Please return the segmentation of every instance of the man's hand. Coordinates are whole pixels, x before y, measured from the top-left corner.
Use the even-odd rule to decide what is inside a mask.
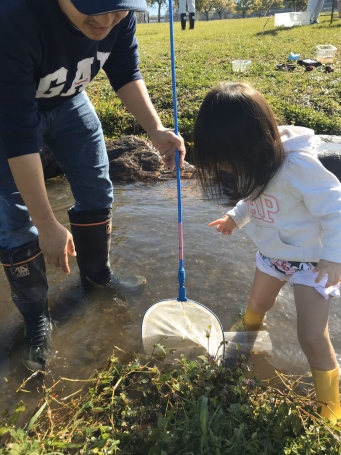
[[[39,236],[39,245],[48,263],[53,264],[57,267],[61,267],[64,272],[70,273],[68,262],[68,253],[74,257],[76,254],[72,236],[69,231],[58,222],[55,218],[47,197],[42,166],[39,153],[35,153],[9,159],[8,162],[18,189],[27,207],[32,219],[33,223],[38,230]]]
[[[341,274],[341,263],[332,262],[322,259],[321,258],[314,270],[314,272],[318,272],[318,276],[315,280],[316,284],[320,282],[327,273],[328,275],[328,279],[325,288],[338,284],[340,280]]]
[[[57,221],[56,220],[46,225],[43,229],[39,230],[39,245],[48,263],[60,268],[66,273],[70,274],[70,269],[68,263],[68,253],[72,256],[76,256],[75,248],[72,235],[68,230]]]
[[[171,129],[164,128],[158,115],[149,97],[147,89],[143,80],[140,79],[135,81],[130,82],[119,89],[117,93],[120,98],[126,107],[132,114],[148,134],[154,146],[158,149],[162,156],[165,166],[173,170],[176,166],[176,157],[175,150],[179,150],[180,156],[179,164],[181,168],[184,162],[185,152],[184,142],[181,136],[177,136]]]
[[[216,226],[217,231],[222,233],[224,235],[232,235],[233,231],[237,228],[237,226],[233,219],[228,215],[224,215],[223,217],[212,222],[207,226],[211,227]]]
[[[160,152],[164,163],[166,167],[172,170],[176,167],[176,150],[178,150],[180,155],[179,158],[179,163],[180,169],[183,165],[186,152],[183,138],[179,135],[178,137],[171,129],[162,128],[155,131],[150,137],[153,144]]]

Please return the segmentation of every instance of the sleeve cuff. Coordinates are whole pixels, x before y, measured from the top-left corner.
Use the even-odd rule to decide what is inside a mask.
[[[234,208],[228,211],[227,214],[228,215],[234,220],[238,228],[239,230],[249,222],[249,217],[248,213],[237,209],[240,207],[234,207]]]
[[[7,158],[8,159],[16,157],[40,152],[40,141],[36,136],[32,137],[22,137],[21,138],[19,134],[17,138],[11,137],[1,137],[4,151]]]

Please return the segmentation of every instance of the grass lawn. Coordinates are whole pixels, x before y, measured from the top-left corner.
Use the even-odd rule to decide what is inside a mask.
[[[322,16],[319,25],[285,28],[273,28],[274,20],[271,16],[263,32],[267,18],[238,19],[207,22],[197,22],[194,30],[181,31],[179,22],[174,24],[179,120],[179,129],[189,146],[195,118],[201,102],[209,89],[220,81],[235,81],[242,80],[250,83],[265,95],[281,123],[292,123],[313,128],[317,134],[334,134],[341,135],[341,69],[340,44],[341,20],[335,19],[330,27],[330,16]],[[173,119],[169,41],[169,23],[156,24],[138,24],[137,33],[140,49],[140,67],[154,104],[165,126],[173,127]],[[125,134],[139,134],[143,133],[136,121],[127,113],[113,93],[104,74],[100,74],[91,85],[88,91],[103,123],[106,137],[115,138]],[[285,63],[290,52],[301,54],[301,58],[316,58],[316,46],[320,44],[331,44],[338,48],[333,66],[334,72],[326,73],[323,66],[308,73],[301,65],[293,72],[277,71],[276,64]],[[239,58],[253,60],[248,73],[233,73],[231,61]]]

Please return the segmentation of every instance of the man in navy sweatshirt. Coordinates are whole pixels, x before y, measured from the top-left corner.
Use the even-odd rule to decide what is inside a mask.
[[[138,67],[138,48],[135,35],[136,25],[135,11],[146,10],[146,0],[0,0],[0,259],[11,288],[13,301],[24,318],[27,331],[27,345],[22,353],[25,366],[33,370],[43,369],[48,359],[51,331],[47,302],[47,283],[44,259],[69,274],[68,255],[76,256],[83,286],[87,290],[93,286],[102,286],[116,290],[124,285],[110,268],[109,258],[113,191],[108,171],[108,160],[100,122],[84,90],[101,68],[105,71],[115,92],[149,135],[154,146],[161,152],[166,166],[174,168],[176,147],[180,153],[180,166],[183,162],[185,153],[183,140],[168,129],[164,128],[151,102]],[[55,219],[47,197],[39,152],[42,142],[49,146],[69,182],[75,201],[69,212],[72,234]],[[145,284],[140,280],[135,286]]]

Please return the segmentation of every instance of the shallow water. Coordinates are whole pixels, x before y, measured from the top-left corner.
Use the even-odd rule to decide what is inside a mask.
[[[0,390],[1,409],[7,407],[11,408],[22,399],[32,411],[43,394],[42,384],[49,386],[61,377],[72,379],[87,379],[111,354],[113,349],[122,362],[127,361],[134,353],[142,350],[140,335],[142,317],[150,305],[159,300],[178,297],[178,271],[177,204],[176,181],[151,186],[139,185],[116,185],[113,218],[112,246],[110,255],[113,268],[122,275],[144,274],[148,282],[146,287],[142,292],[115,299],[101,290],[89,299],[84,298],[79,284],[78,269],[74,259],[70,258],[72,273],[66,276],[61,270],[48,265],[49,293],[49,304],[55,323],[53,337],[56,354],[50,365],[50,373],[44,378],[34,378],[25,385],[25,391],[15,392],[29,374],[22,364],[20,354],[23,331],[23,323],[10,298],[9,288],[2,269],[0,273],[1,290],[0,303]],[[245,308],[252,281],[255,265],[255,248],[243,230],[234,233],[233,237],[226,237],[207,227],[209,222],[221,216],[227,209],[203,199],[196,181],[183,181],[182,193],[186,282],[187,297],[208,306],[220,319],[226,332],[238,319],[238,311]],[[255,372],[262,378],[266,378],[274,368],[290,373],[304,373],[308,371],[308,366],[299,346],[296,335],[296,321],[292,290],[288,285],[282,291],[275,306],[268,314],[266,322],[272,345],[272,353],[252,357],[252,362],[256,364]],[[67,209],[73,205],[73,199],[67,183],[62,177],[47,182],[48,193],[54,211],[59,221],[68,227]],[[331,337],[341,365],[341,318],[340,299],[333,299],[330,320]],[[80,388],[82,384],[63,381],[65,389],[62,394],[72,393]]]

